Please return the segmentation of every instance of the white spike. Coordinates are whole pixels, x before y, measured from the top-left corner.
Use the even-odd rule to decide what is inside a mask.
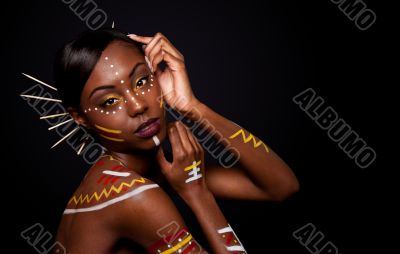
[[[69,119],[65,121],[53,126],[48,128],[48,130],[51,130],[65,124],[66,123],[67,123],[73,120],[73,118]]]
[[[114,22],[113,20],[111,28],[114,28]]]
[[[23,73],[22,73],[23,75],[41,84],[54,90],[56,91],[58,90],[54,87],[50,85],[48,85],[48,84],[33,77],[27,74]]]
[[[61,114],[56,114],[44,116],[40,117],[40,119],[44,119],[57,117],[62,116],[69,114],[70,113],[59,113]]]
[[[77,153],[77,155],[81,155],[80,154],[85,146],[86,144],[85,140],[81,145]]]
[[[61,102],[62,102],[61,100],[57,99],[50,98],[44,97],[35,96],[31,95],[27,95],[21,94],[20,96],[24,97],[37,99],[50,101]]]
[[[52,146],[51,149],[53,148],[66,139],[79,129],[79,127],[76,127],[76,128],[66,135]]]

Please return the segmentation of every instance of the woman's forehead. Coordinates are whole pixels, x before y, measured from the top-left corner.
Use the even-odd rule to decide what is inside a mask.
[[[121,75],[129,73],[133,66],[137,65],[137,63],[144,62],[144,57],[142,53],[134,46],[125,42],[116,41],[109,44],[106,48],[102,53],[93,71],[93,75],[99,78],[110,80],[109,79],[114,79],[119,78],[117,74]]]
[[[115,62],[132,62],[133,64],[138,61],[140,61],[145,58],[144,57],[141,51],[135,46],[126,42],[120,41],[114,41],[109,44],[103,51],[98,63],[101,64],[108,64],[108,62],[106,61],[100,61],[106,59],[111,60]]]

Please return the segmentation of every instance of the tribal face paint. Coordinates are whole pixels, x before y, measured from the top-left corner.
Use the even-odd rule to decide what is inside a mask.
[[[91,108],[93,107],[85,108],[83,113],[88,113],[92,112],[106,115],[110,115],[118,113],[128,102],[128,100],[132,101],[136,106],[139,106],[137,96],[145,96],[150,93],[154,85],[154,75],[150,73],[146,73],[144,76],[140,76],[136,79],[126,80],[122,76],[117,64],[114,64],[111,57],[105,56],[99,61],[103,61],[106,67],[109,67],[108,74],[112,76],[115,75],[116,83],[123,87],[127,87],[124,96],[110,96],[103,99],[104,102],[97,107]],[[114,105],[119,107],[111,107]],[[162,105],[160,103],[160,108]]]
[[[81,108],[82,114],[88,127],[96,131],[101,137],[105,147],[110,150],[118,152],[123,152],[135,150],[148,150],[160,145],[166,136],[166,117],[164,108],[160,102],[161,89],[156,78],[147,66],[143,53],[133,46],[125,42],[115,41],[108,45],[101,55],[87,82],[86,83],[81,96]],[[149,131],[144,129],[142,125],[155,119],[159,125],[154,132]],[[105,128],[106,130],[98,128],[98,126]]]
[[[119,137],[122,132],[123,131],[119,130],[110,129],[100,126],[96,124],[94,125],[98,131],[100,136],[106,139],[117,142],[121,142],[125,141],[124,139],[120,138]]]

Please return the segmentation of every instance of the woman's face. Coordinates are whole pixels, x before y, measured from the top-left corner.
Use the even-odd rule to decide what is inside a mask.
[[[146,64],[143,54],[135,47],[125,42],[118,41],[114,41],[107,46],[100,58],[86,83],[81,96],[81,109],[86,126],[96,132],[99,136],[104,146],[113,151],[120,152],[128,152],[134,150],[149,150],[155,147],[165,139],[166,129],[165,113],[161,96],[161,90],[156,79],[152,74]]]

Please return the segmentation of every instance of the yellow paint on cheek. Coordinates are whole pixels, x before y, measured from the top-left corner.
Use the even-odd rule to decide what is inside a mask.
[[[100,126],[96,124],[95,123],[95,127],[101,132],[103,132],[103,134],[99,133],[99,137],[100,136],[106,139],[117,142],[121,142],[125,141],[125,140],[116,136],[114,136],[122,133],[122,131],[120,130],[110,129]]]
[[[122,131],[120,130],[110,129],[100,126],[96,124],[95,123],[95,127],[100,130],[110,133],[116,134],[120,134]]]
[[[114,138],[110,137],[100,134],[99,133],[100,136],[106,139],[117,142],[121,142],[126,141],[124,139]]]

